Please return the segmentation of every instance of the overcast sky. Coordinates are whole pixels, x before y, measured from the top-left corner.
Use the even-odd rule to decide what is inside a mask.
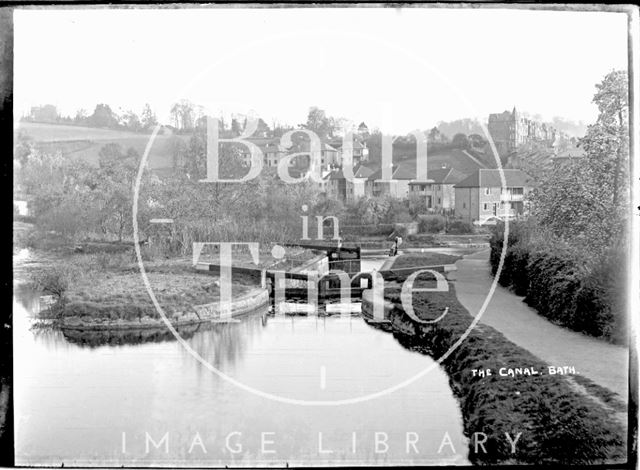
[[[621,13],[530,11],[525,10],[404,8],[400,9],[346,8],[333,9],[206,9],[158,10],[141,9],[19,10],[15,12],[14,100],[17,117],[34,105],[52,103],[63,113],[72,115],[81,107],[91,112],[97,103],[108,103],[117,112],[120,108],[140,111],[147,101],[165,123],[172,103],[183,97],[202,104],[213,114],[254,111],[270,124],[274,120],[293,124],[304,123],[309,106],[317,105],[333,116],[340,116],[398,133],[434,125],[437,121],[486,115],[514,107],[550,119],[555,116],[592,122],[598,111],[591,102],[596,85],[609,70],[627,68],[627,17]]]

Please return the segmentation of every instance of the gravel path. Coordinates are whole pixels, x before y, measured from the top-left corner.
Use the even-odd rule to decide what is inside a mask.
[[[559,366],[574,366],[578,373],[618,394],[620,399],[626,403],[628,399],[628,348],[608,343],[567,329],[551,323],[523,302],[523,298],[498,285],[481,319],[482,322],[495,328],[501,332],[510,340],[552,365]],[[456,262],[457,271],[450,274],[450,278],[455,281],[457,296],[462,305],[474,316],[478,313],[488,293],[493,280],[488,262],[489,250],[483,250],[474,254],[468,255]]]

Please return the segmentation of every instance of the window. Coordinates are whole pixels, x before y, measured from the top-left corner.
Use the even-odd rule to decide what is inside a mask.
[[[488,210],[489,206],[489,204],[485,203],[483,205],[483,210],[486,211]]]
[[[491,189],[487,187],[486,189],[485,187],[484,194],[486,195],[490,195],[491,193]]]
[[[441,204],[441,198],[438,198],[438,204]]]
[[[463,202],[463,209],[466,209],[466,202]]]

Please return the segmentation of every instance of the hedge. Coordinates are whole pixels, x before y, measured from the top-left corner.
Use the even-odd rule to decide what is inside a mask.
[[[419,229],[420,233],[438,233],[444,230],[446,221],[444,217],[439,215],[423,215],[418,217],[419,223]]]
[[[461,404],[465,433],[469,438],[469,460],[474,464],[584,464],[624,462],[627,458],[626,445],[626,434],[621,424],[614,419],[611,412],[573,389],[565,376],[544,374],[548,365],[526,350],[512,343],[496,330],[480,322],[442,364],[449,376],[451,385]],[[399,306],[399,294],[396,289],[385,296],[397,306],[391,311],[392,323],[402,322],[411,324],[415,334],[406,334],[407,328],[394,329],[394,335],[405,347],[439,358],[457,341],[470,325],[472,318],[457,299],[451,283],[449,292],[415,293],[413,303],[416,314],[423,319],[434,319],[448,306],[450,312],[439,322],[433,325],[416,324],[406,316]],[[495,373],[501,367],[532,367],[543,372],[539,375],[528,376],[502,377]],[[486,452],[475,452],[472,436],[478,431],[487,434]],[[506,431],[512,436],[522,431],[514,455],[504,435]],[[488,369],[494,370],[494,375],[481,378],[472,376],[472,369]]]
[[[524,223],[511,223],[507,251],[499,280],[500,285],[512,288],[516,294],[525,297],[525,302],[551,321],[574,330],[622,344],[627,341],[627,327],[625,305],[625,277],[626,261],[622,250],[609,250],[596,263],[587,263],[584,255],[567,245],[529,236],[531,228]],[[496,275],[503,244],[503,228],[500,224],[495,228],[490,241],[491,250],[490,259],[492,274]]]

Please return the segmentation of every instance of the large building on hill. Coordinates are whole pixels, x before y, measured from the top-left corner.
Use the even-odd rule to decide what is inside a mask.
[[[488,122],[488,130],[499,154],[504,155],[513,152],[518,146],[536,142],[545,142],[550,145],[555,141],[557,131],[552,126],[529,119],[521,115],[514,106],[512,112],[506,111],[499,113],[490,114]]]
[[[533,179],[521,170],[513,169],[504,169],[505,186],[503,188],[499,170],[493,169],[480,169],[455,185],[455,215],[470,223],[483,223],[489,219],[494,218],[504,219],[518,217],[525,213],[524,201],[527,194],[533,189],[534,183]]]

